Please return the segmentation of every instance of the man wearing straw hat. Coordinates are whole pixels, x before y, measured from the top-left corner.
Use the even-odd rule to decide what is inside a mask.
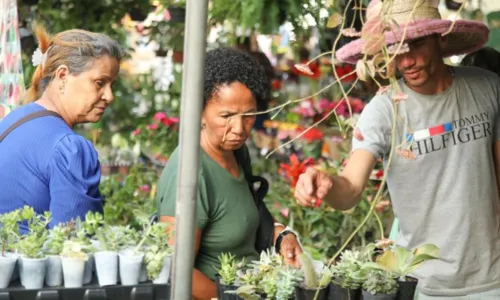
[[[346,45],[336,52],[337,59],[364,67],[369,60],[390,48],[395,52],[394,64],[403,77],[373,98],[363,111],[357,125],[365,139],[353,141],[351,156],[342,174],[333,177],[311,168],[299,178],[294,195],[302,206],[313,206],[317,199],[322,199],[336,209],[347,210],[358,203],[377,158],[383,158],[386,166],[390,163],[387,173],[387,182],[395,213],[400,223],[397,245],[412,249],[429,242],[440,247],[439,259],[426,262],[412,274],[419,279],[418,300],[435,299],[500,299],[500,202],[497,178],[500,178],[500,79],[489,71],[468,67],[449,67],[442,60],[447,57],[472,52],[482,47],[488,40],[488,28],[481,23],[463,20],[452,21],[442,20],[436,4],[423,0],[375,0],[367,7],[367,19],[364,25],[361,38]],[[383,24],[380,20],[389,20],[390,25]],[[376,31],[384,28],[379,37]]]

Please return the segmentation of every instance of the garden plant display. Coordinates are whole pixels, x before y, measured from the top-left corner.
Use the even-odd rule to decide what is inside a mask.
[[[2,223],[0,227],[0,244],[4,249],[0,258],[0,277],[1,289],[9,288],[10,284],[15,283],[12,277],[14,268],[18,265],[20,272],[21,285],[28,289],[43,289],[45,280],[45,286],[74,288],[78,288],[91,283],[94,261],[91,257],[95,257],[96,276],[100,286],[115,285],[119,282],[123,285],[135,285],[148,279],[140,281],[141,271],[148,271],[149,279],[158,284],[167,284],[170,275],[171,259],[174,250],[167,243],[170,236],[165,229],[166,224],[160,223],[150,224],[148,216],[140,218],[143,230],[135,230],[129,226],[111,225],[106,222],[101,214],[88,212],[84,222],[79,219],[47,229],[47,225],[50,221],[50,213],[37,215],[31,207],[23,208],[0,216]],[[19,222],[27,222],[29,231],[24,235],[19,234]],[[60,267],[49,266],[47,257],[52,257]],[[107,269],[100,269],[100,265],[106,265]]]

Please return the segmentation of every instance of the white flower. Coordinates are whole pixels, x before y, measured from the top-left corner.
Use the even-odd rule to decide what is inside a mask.
[[[46,53],[42,53],[40,48],[38,47],[35,51],[32,56],[32,63],[35,67],[41,64],[43,69],[47,58],[47,54]]]

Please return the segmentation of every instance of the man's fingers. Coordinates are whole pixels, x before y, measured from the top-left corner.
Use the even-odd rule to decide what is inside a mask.
[[[311,194],[307,193],[307,189],[304,185],[304,181],[299,180],[295,188],[294,196],[296,199],[299,205],[304,206],[310,206],[311,204],[311,200],[315,199],[313,198]]]
[[[321,178],[318,184],[318,188],[316,192],[316,197],[320,199],[324,198],[332,187],[332,181],[329,177],[325,176],[323,177],[325,178]]]
[[[317,174],[317,171],[313,168],[308,168],[305,173],[301,174],[298,181],[302,183],[302,187],[304,188],[305,193],[309,195],[313,195],[315,187],[314,186],[314,180]]]

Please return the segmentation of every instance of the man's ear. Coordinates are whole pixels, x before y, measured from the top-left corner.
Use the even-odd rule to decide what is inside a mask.
[[[61,81],[65,81],[68,76],[69,76],[69,68],[65,65],[60,65],[55,72],[55,78]]]

